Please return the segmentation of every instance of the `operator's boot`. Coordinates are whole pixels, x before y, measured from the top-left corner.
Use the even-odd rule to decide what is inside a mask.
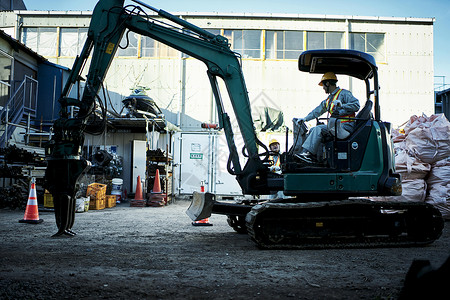
[[[314,165],[312,164],[317,164],[318,162],[317,158],[313,154],[308,151],[305,150],[299,154],[295,154],[296,159],[303,163],[309,164]]]

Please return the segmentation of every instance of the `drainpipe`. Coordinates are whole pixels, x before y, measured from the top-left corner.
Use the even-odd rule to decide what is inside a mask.
[[[344,48],[349,49],[350,49],[350,38],[351,24],[350,20],[346,18],[345,21],[345,43]],[[353,81],[351,76],[349,76],[349,85],[348,87],[349,91],[353,92]]]

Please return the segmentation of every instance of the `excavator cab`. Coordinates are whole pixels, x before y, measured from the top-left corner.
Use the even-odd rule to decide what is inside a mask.
[[[380,121],[379,92],[377,69],[374,58],[367,53],[351,50],[331,50],[327,49],[304,51],[299,58],[299,71],[321,74],[328,72],[333,72],[338,75],[347,75],[365,82],[366,90],[365,101],[362,108],[354,118],[348,118],[352,127],[350,135],[343,139],[337,138],[338,134],[332,134],[328,129],[322,137],[322,150],[318,164],[306,165],[295,158],[295,151],[289,151],[286,156],[286,162],[283,166],[284,181],[283,188],[285,194],[306,199],[310,197],[316,198],[317,194],[334,197],[343,198],[358,196],[398,195],[401,191],[401,183],[400,176],[395,171],[394,156],[390,132],[391,128],[390,123]],[[335,132],[340,129],[336,127]]]
[[[377,69],[373,57],[365,53],[349,50],[316,50],[304,52],[299,59],[299,70],[313,73],[321,73],[330,71],[336,74],[352,76],[357,79],[364,81],[366,88],[365,102],[362,108],[358,113],[355,118],[344,118],[352,128],[348,137],[339,140],[338,128],[334,122],[333,135],[330,131],[326,131],[322,138],[323,147],[319,160],[324,168],[326,167],[337,172],[356,171],[360,168],[367,146],[369,135],[373,126],[374,118],[372,111],[374,107],[374,102],[370,99],[373,94],[379,116],[379,95],[378,91],[379,87],[377,79]],[[374,80],[373,90],[371,90],[370,80]],[[390,126],[387,122],[383,124]]]

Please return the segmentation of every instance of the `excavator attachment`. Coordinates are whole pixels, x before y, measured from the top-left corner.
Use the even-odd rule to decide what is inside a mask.
[[[189,207],[185,213],[194,221],[198,221],[210,217],[212,213],[213,206],[215,202],[215,195],[211,193],[205,193],[193,192],[193,198]]]

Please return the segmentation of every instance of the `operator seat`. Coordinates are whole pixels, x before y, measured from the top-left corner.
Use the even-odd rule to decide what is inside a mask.
[[[371,112],[373,104],[372,100],[367,100],[363,108],[358,113],[355,118],[355,121],[351,123],[353,127],[349,136],[344,139],[337,139],[335,136],[332,140],[325,143],[325,157],[329,167],[341,171],[355,171],[359,169],[362,161],[372,125],[370,121],[372,118]]]
[[[368,99],[365,104],[363,108],[358,112],[355,118],[356,119],[354,123],[353,124],[352,123],[353,127],[352,133],[355,133],[359,127],[363,124],[368,120],[372,118],[372,116],[371,111],[373,106],[373,102],[372,101]]]
[[[331,141],[340,140],[344,140],[342,141],[348,140],[353,136],[358,129],[369,120],[370,120],[372,116],[371,111],[373,106],[373,102],[371,100],[367,100],[363,108],[359,111],[355,117],[355,121],[351,123],[350,123],[352,127],[350,132],[347,137],[343,138],[339,138],[337,137],[328,130],[323,131],[322,134],[322,143],[324,144]]]

